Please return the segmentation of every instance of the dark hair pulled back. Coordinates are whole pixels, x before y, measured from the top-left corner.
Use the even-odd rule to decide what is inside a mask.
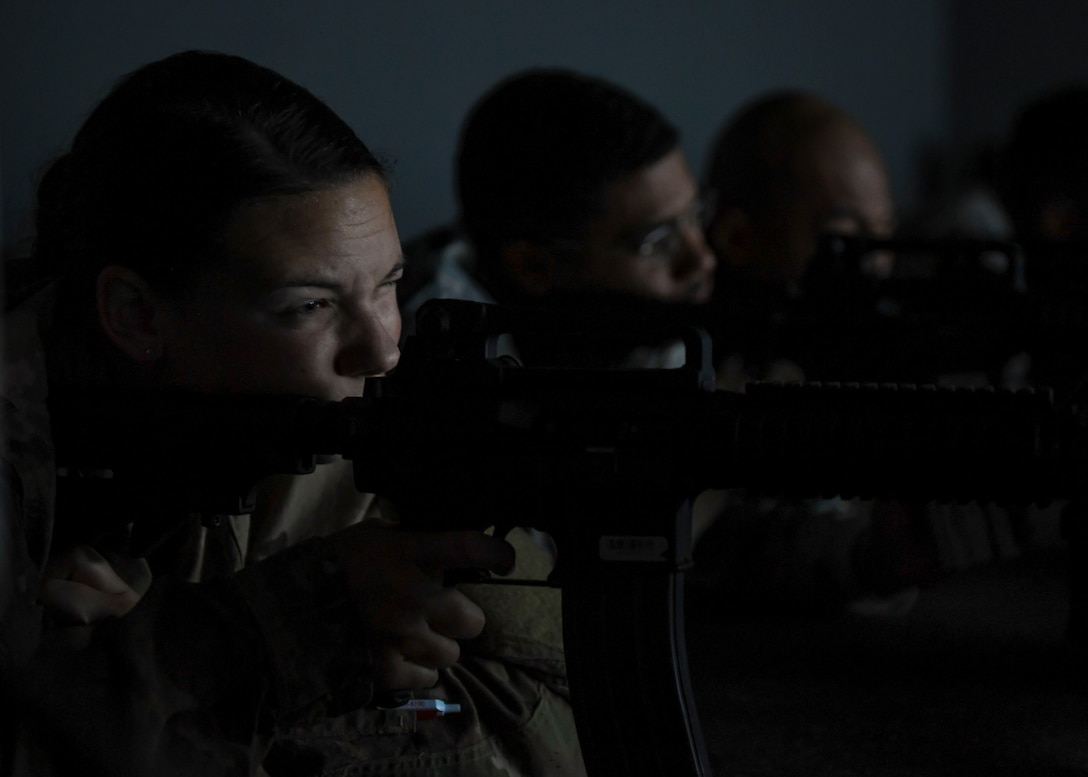
[[[93,307],[95,279],[102,268],[113,263],[130,267],[164,295],[182,293],[203,270],[223,260],[222,240],[229,221],[245,204],[266,198],[326,189],[372,173],[386,180],[383,166],[345,122],[309,91],[272,71],[238,56],[189,50],[146,65],[123,78],[89,116],[66,153],[44,175],[39,188],[34,254],[37,268],[60,280],[60,304]]]

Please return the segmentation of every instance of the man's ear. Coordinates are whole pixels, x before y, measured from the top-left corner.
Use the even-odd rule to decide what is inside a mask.
[[[748,213],[737,208],[723,208],[718,211],[707,232],[707,236],[711,247],[717,255],[720,262],[736,266],[746,265],[750,262],[754,244],[755,233],[751,218]]]
[[[534,297],[544,296],[555,288],[557,267],[555,256],[547,249],[523,240],[519,240],[502,248],[499,255],[500,262],[508,281],[524,294]]]
[[[97,310],[100,323],[108,338],[133,360],[142,363],[153,363],[161,356],[164,344],[163,329],[165,309],[161,300],[139,274],[125,267],[110,265],[100,272],[97,281]]]

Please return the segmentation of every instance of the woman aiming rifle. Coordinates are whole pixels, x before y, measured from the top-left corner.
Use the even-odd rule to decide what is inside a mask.
[[[474,568],[508,571],[515,561],[509,543],[480,533],[416,534],[362,521],[370,501],[341,486],[336,462],[318,468],[318,474],[262,482],[253,519],[229,518],[213,529],[193,518],[156,536],[145,556],[132,556],[133,524],[122,502],[97,501],[93,511],[115,512],[121,528],[97,535],[93,547],[61,538],[79,537],[93,505],[57,496],[53,439],[46,399],[56,389],[177,389],[221,393],[291,393],[335,400],[361,393],[365,380],[397,364],[400,321],[394,292],[403,264],[382,166],[346,124],[311,93],[273,72],[233,56],[188,51],[145,66],[123,79],[86,120],[68,152],[52,166],[40,184],[34,264],[51,281],[7,317],[3,392],[3,545],[8,574],[3,582],[0,665],[10,710],[0,748],[0,772],[8,773],[173,774],[318,773],[323,767],[274,742],[297,741],[310,724],[368,706],[379,691],[428,688],[459,656],[459,641],[481,633],[484,612],[457,589],[441,585],[445,569]],[[183,514],[182,496],[161,492],[156,501]]]

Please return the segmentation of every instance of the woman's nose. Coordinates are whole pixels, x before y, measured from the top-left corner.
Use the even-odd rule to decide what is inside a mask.
[[[345,335],[336,359],[336,373],[349,377],[368,377],[384,374],[396,366],[400,355],[398,343],[399,331],[399,315],[395,312],[384,316],[374,313],[362,314]]]

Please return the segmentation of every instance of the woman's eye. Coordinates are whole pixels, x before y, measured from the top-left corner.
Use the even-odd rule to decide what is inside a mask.
[[[304,316],[315,313],[329,306],[329,301],[320,299],[311,299],[292,309],[291,313]]]
[[[396,287],[399,282],[403,279],[404,271],[400,269],[385,279],[385,280],[381,285],[384,287]]]

